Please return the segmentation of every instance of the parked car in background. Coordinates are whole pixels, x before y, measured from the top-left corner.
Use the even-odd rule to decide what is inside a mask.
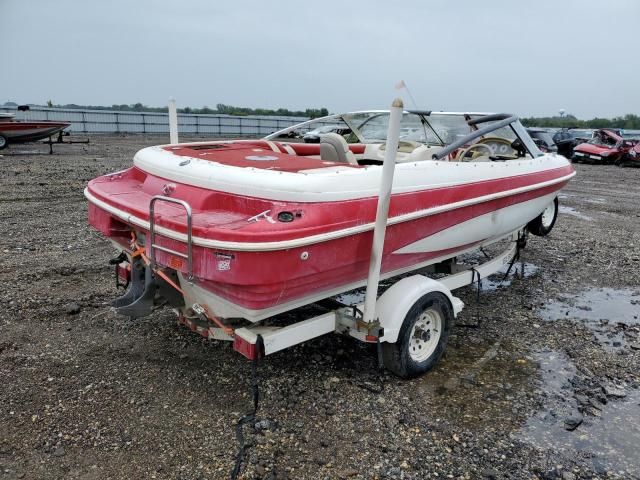
[[[591,140],[593,136],[594,130],[588,129],[582,129],[572,128],[568,131],[573,137],[577,143],[576,144],[582,143]]]
[[[572,134],[571,134],[569,129],[563,129],[556,131],[553,135],[553,140],[556,145],[558,153],[569,159],[576,144],[576,140]]]
[[[535,143],[541,151],[546,152],[557,152],[558,148],[555,143],[551,133],[547,129],[539,128],[528,128],[527,131]]]
[[[579,144],[590,140],[592,136],[592,131],[587,129],[567,128],[563,128],[553,133],[553,140],[557,147],[559,153],[567,158],[571,158],[574,148]]]
[[[593,131],[589,129],[580,129],[571,127],[558,129],[532,127],[527,129],[529,134],[540,149],[546,152],[551,151],[556,151],[567,158],[571,158],[574,148],[581,143],[591,140]]]
[[[593,137],[587,142],[582,143],[576,146],[573,151],[573,161],[578,162],[601,163],[614,163],[618,164],[626,160],[630,153],[631,149],[637,145],[638,139],[628,137],[626,138],[620,130],[608,128],[596,130],[593,134]]]

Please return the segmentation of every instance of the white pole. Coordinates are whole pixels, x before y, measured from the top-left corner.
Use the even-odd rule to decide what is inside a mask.
[[[374,322],[375,311],[385,235],[395,167],[395,163],[400,131],[400,123],[403,112],[403,101],[397,97],[393,102],[391,107],[384,162],[383,162],[381,185],[379,193],[369,269],[363,316],[364,322],[370,323]]]
[[[171,144],[178,144],[178,127],[177,112],[176,101],[172,96],[169,100],[168,108],[169,116],[170,143]]]

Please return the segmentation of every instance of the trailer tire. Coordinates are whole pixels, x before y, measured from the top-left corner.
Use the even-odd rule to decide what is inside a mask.
[[[557,219],[559,204],[558,199],[556,196],[553,201],[545,209],[540,215],[531,221],[527,225],[529,232],[537,236],[545,236],[549,234],[553,228]]]
[[[445,295],[439,292],[429,292],[415,302],[406,315],[395,343],[382,343],[382,350],[384,366],[397,376],[404,378],[413,378],[421,375],[433,368],[444,354],[454,319],[453,309],[449,300]]]
[[[7,147],[8,143],[8,139],[4,135],[0,134],[0,150],[1,150]]]

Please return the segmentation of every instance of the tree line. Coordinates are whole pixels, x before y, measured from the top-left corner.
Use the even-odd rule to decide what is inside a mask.
[[[570,115],[547,117],[536,117],[522,118],[521,121],[526,127],[563,128],[585,128],[589,129],[608,128],[617,128],[635,130],[640,130],[640,116],[632,114],[610,118],[601,118],[597,117],[589,120],[578,120],[575,116]]]
[[[587,120],[580,120],[573,115],[569,114],[563,116],[531,117],[522,118],[521,122],[528,127],[559,128],[586,128],[590,129],[605,128],[618,128],[634,130],[640,130],[640,116],[633,114],[628,114],[611,118],[602,118],[598,117]],[[255,115],[262,116],[286,116],[316,118],[329,115],[328,108],[308,108],[304,110],[291,110],[284,108],[273,109],[241,107],[223,104],[217,104],[215,108],[204,106],[200,108],[185,107],[177,109],[179,113],[192,114],[223,114],[241,116]],[[140,103],[105,106],[72,104],[56,105],[50,99],[46,106],[70,109],[113,110],[123,111],[168,113],[168,107],[151,107]],[[11,105],[16,106],[15,102],[6,102],[5,106]]]
[[[310,108],[303,110],[291,110],[284,108],[273,109],[240,107],[222,104],[217,104],[215,108],[204,106],[200,108],[194,108],[190,107],[178,108],[178,113],[193,114],[223,114],[241,116],[255,115],[264,116],[287,116],[317,118],[329,115],[328,108]],[[55,105],[50,100],[46,106],[71,109],[112,110],[138,112],[168,113],[168,107],[152,107],[141,104],[143,103],[113,105],[109,106],[83,105],[72,104],[60,105]]]

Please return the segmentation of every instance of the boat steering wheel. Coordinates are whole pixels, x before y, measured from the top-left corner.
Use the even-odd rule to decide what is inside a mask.
[[[460,151],[456,156],[455,160],[463,162],[466,161],[472,161],[476,158],[472,154],[469,158],[465,158],[467,154],[475,150],[481,149],[485,149],[488,153],[489,156],[493,155],[493,151],[490,146],[483,143],[476,143]]]

